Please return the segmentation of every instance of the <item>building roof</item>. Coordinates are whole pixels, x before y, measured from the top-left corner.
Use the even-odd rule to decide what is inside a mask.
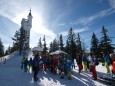
[[[43,48],[39,47],[36,47],[32,48],[32,51],[43,51]]]

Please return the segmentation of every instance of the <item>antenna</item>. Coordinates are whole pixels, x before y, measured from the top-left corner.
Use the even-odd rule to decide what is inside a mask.
[[[31,7],[29,11],[30,11],[31,14]]]

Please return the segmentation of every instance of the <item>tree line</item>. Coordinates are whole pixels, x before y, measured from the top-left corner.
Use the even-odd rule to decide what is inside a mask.
[[[47,55],[45,54],[50,53],[60,49],[60,50],[64,51],[69,54],[71,54],[74,59],[76,57],[76,53],[78,53],[82,55],[85,51],[86,53],[86,48],[84,43],[83,40],[82,41],[79,33],[75,34],[73,28],[69,28],[71,29],[68,31],[67,40],[66,38],[66,42],[64,45],[63,39],[63,35],[61,34],[59,38],[60,39],[56,39],[56,38],[50,43],[49,48],[45,46],[47,46],[45,35],[44,34],[43,40],[43,45],[42,42],[41,36],[39,39],[38,44],[39,47],[43,48],[43,55]],[[115,47],[114,47],[115,45],[113,44],[112,43],[112,37],[109,37],[107,34],[108,30],[103,26],[101,32],[101,36],[100,40],[99,40],[94,32],[93,31],[91,39],[90,50],[88,50],[98,58],[102,55],[103,51],[105,54],[105,52],[109,54],[114,52]],[[4,56],[5,55],[13,53],[15,51],[19,51],[19,54],[22,54],[23,51],[29,49],[24,47],[24,43],[28,37],[26,33],[26,32],[22,26],[19,30],[20,31],[16,31],[14,37],[12,37],[13,43],[12,47],[9,46],[7,50],[6,50],[4,54],[4,47],[1,41],[1,38],[0,41],[0,57]]]
[[[65,53],[71,54],[73,58],[76,58],[76,53],[78,53],[82,55],[83,55],[84,51],[85,53],[87,49],[86,49],[87,47],[85,45],[83,39],[82,41],[79,32],[77,35],[75,34],[73,29],[71,27],[70,30],[68,31],[67,40],[66,38],[66,42],[64,45],[63,40],[63,35],[61,34],[59,38],[60,39],[56,39],[56,37],[50,44],[49,49],[48,49],[45,45],[46,48],[45,49],[44,48],[45,52],[44,54],[48,53],[49,52],[49,53],[53,52],[57,50],[61,50],[67,52]],[[107,34],[108,30],[103,26],[101,30],[101,36],[100,40],[99,40],[94,32],[92,33],[90,48],[89,52],[90,52],[96,56],[97,58],[102,57],[102,53],[109,53],[107,54],[113,53],[115,48],[115,44],[112,44],[112,37],[109,37]],[[43,44],[42,46],[41,38],[41,36],[38,43],[38,46],[44,47],[44,46]],[[45,44],[46,45],[46,42],[44,42]],[[47,49],[49,50],[50,51],[47,51]]]

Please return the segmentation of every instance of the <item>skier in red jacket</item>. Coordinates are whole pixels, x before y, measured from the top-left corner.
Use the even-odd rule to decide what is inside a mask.
[[[112,59],[112,74],[115,74],[115,53],[111,53],[113,54],[110,54],[110,58]]]

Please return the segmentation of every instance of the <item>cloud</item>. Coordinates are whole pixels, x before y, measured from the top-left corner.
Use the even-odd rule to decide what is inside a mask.
[[[65,23],[61,23],[56,26],[63,26],[67,24]]]
[[[40,4],[41,2],[37,0],[33,1],[35,2],[27,0],[23,2],[23,0],[17,0],[19,1],[13,0],[8,3],[8,0],[3,0],[5,1],[0,1],[0,6],[1,4],[0,11],[0,15],[1,15],[7,18],[13,22],[19,25],[21,25],[21,22],[22,18],[27,18],[29,12],[29,8],[32,6],[35,9],[32,9],[33,20],[32,21],[31,37],[31,41],[30,42],[32,46],[35,46],[38,41],[39,37],[43,36],[42,37],[44,36],[42,35],[46,35],[47,39],[48,39],[48,43],[54,39],[56,35],[51,29],[50,31],[50,28],[45,25],[45,21],[46,22],[44,18],[44,17],[43,13],[42,15],[43,9],[39,9],[42,8],[42,5]],[[31,2],[31,5],[30,4]]]
[[[113,8],[115,9],[115,0],[107,0],[109,1],[109,5]]]
[[[103,1],[101,0],[97,0],[97,3],[101,3]]]
[[[72,24],[77,24],[78,25],[79,24],[86,25],[91,23],[95,20],[109,15],[115,13],[115,9],[114,11],[112,8],[108,8],[110,9],[104,10],[91,16],[85,18],[81,18],[77,20],[78,21]]]
[[[44,34],[41,34],[34,31],[31,31],[30,40],[30,46],[33,47],[37,46],[38,44],[38,43],[40,36],[43,40]],[[47,46],[49,47],[49,44],[53,41],[56,36],[52,35],[48,36],[50,35],[45,35],[46,41]],[[43,45],[43,41],[42,39],[42,43]]]
[[[73,30],[75,34],[78,33],[84,32],[90,29],[85,28],[77,29],[79,28]],[[59,33],[59,35],[62,34],[63,36],[67,36],[68,35],[68,31],[64,31],[64,32]]]
[[[62,20],[65,15],[67,15],[67,13],[65,12],[63,12],[56,16],[55,20],[54,18],[54,21],[51,26],[56,26],[61,25],[65,25],[65,23],[60,24],[56,24],[61,20]]]

